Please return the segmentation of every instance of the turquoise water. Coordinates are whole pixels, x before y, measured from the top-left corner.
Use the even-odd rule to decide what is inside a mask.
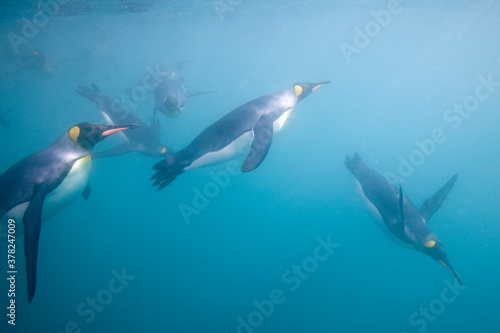
[[[215,94],[193,97],[179,118],[159,118],[162,125],[161,140],[179,151],[205,128],[236,107],[262,95],[280,91],[297,82],[333,81],[304,99],[295,108],[283,129],[274,138],[270,152],[260,167],[251,173],[228,175],[235,162],[187,171],[161,192],[151,187],[152,165],[160,160],[135,153],[94,161],[90,179],[92,191],[89,201],[79,200],[42,227],[39,253],[37,292],[31,305],[27,303],[24,268],[18,271],[16,283],[16,326],[7,323],[8,282],[2,278],[1,332],[304,332],[498,332],[500,227],[497,217],[499,189],[498,172],[500,79],[500,5],[492,1],[303,1],[223,1],[63,2],[32,32],[23,26],[50,10],[27,2],[1,3],[1,24],[0,115],[10,123],[10,128],[0,126],[2,172],[24,157],[49,145],[72,126],[83,121],[104,122],[94,105],[74,92],[75,86],[95,84],[114,98],[134,87],[155,66],[188,61],[179,73],[190,90],[217,90]],[[465,283],[458,290],[452,275],[435,261],[421,253],[394,245],[376,226],[357,190],[354,179],[342,162],[357,151],[371,168],[402,184],[404,191],[418,207],[456,172],[459,180],[429,225],[446,247],[450,261]],[[40,67],[23,67],[22,54],[35,49],[45,52],[45,67],[59,67],[49,72]],[[137,102],[132,112],[147,124],[153,112],[152,94]],[[17,266],[24,267],[22,239],[18,241]],[[121,142],[111,137],[95,149],[102,150]],[[0,256],[1,276],[7,276],[6,254]],[[188,205],[195,214],[181,214]]]

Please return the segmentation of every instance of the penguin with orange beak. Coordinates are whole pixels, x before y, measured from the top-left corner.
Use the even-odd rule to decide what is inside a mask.
[[[449,261],[445,249],[435,234],[428,229],[428,223],[433,214],[439,209],[450,191],[456,183],[458,175],[456,174],[439,190],[431,197],[426,200],[419,211],[409,198],[403,194],[401,187],[398,189],[384,177],[365,165],[357,153],[352,158],[346,156],[345,165],[356,179],[361,187],[363,196],[373,205],[383,221],[390,234],[396,236],[398,240],[402,241],[434,259],[448,269],[462,285],[462,280]]]
[[[122,132],[126,142],[105,151],[93,153],[93,158],[101,158],[114,156],[132,152],[136,152],[155,157],[166,156],[173,152],[169,147],[161,142],[159,138],[161,126],[157,119],[152,118],[150,127],[135,116],[126,108],[118,103],[111,97],[103,93],[95,84],[90,87],[79,86],[76,90],[77,93],[95,103],[101,113],[109,124],[117,124],[121,122],[137,124],[141,126],[133,131]]]
[[[253,100],[233,110],[201,132],[191,143],[181,150],[173,154],[167,156],[153,167],[156,171],[152,178],[154,182],[153,186],[158,186],[160,190],[170,184],[174,179],[185,171],[197,167],[216,164],[236,158],[243,152],[248,152],[246,158],[241,167],[241,172],[249,172],[255,169],[262,163],[268,152],[272,142],[273,135],[280,130],[286,121],[296,104],[305,98],[318,88],[331,82],[325,81],[317,83],[307,83],[303,82],[297,83],[279,92],[263,96]]]
[[[112,126],[90,123],[81,123],[71,128],[58,139],[47,147],[25,158],[12,166],[0,175],[0,218],[5,215],[10,220],[18,221],[22,219],[24,228],[24,245],[28,291],[28,301],[31,302],[35,294],[38,247],[42,220],[46,219],[64,208],[85,191],[91,164],[91,151],[95,145],[110,135],[128,129],[137,127],[138,125]],[[3,220],[1,227],[7,227]]]

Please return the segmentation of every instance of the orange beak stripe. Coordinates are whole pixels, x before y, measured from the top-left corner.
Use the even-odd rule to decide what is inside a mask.
[[[318,85],[313,88],[312,87],[312,91],[314,91],[324,85],[325,84],[322,84]]]
[[[122,127],[124,128],[119,128],[108,130],[102,133],[102,136],[105,137],[106,137],[113,134],[118,132],[121,131],[129,129],[129,127]]]

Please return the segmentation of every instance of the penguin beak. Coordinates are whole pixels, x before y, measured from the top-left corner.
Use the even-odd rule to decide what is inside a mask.
[[[451,272],[461,285],[463,285],[463,283],[460,277],[453,267],[451,265],[447,259],[443,259],[445,260],[436,260],[445,267]]]
[[[171,109],[175,111],[176,114],[180,114],[182,113],[182,109],[181,109],[178,107],[174,105],[173,106],[172,104]]]
[[[179,114],[183,113],[182,112],[181,108],[178,105],[178,101],[175,97],[171,96],[166,96],[163,102],[166,111],[172,113],[176,115]]]
[[[124,126],[120,125],[115,128],[110,129],[105,131],[102,133],[102,137],[106,137],[113,134],[121,131],[130,129],[140,127],[140,125],[133,124],[131,125],[126,125]]]
[[[311,91],[314,91],[324,85],[331,83],[331,81],[324,81],[322,82],[318,82],[320,83],[313,84],[313,89],[312,87]]]
[[[464,285],[460,277],[449,262],[446,252],[444,248],[439,240],[431,240],[423,245],[422,252],[428,255],[437,261],[451,272],[461,285]]]

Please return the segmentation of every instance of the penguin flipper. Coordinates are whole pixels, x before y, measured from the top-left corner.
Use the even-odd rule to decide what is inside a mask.
[[[253,139],[250,150],[246,158],[241,167],[241,172],[249,172],[255,169],[260,165],[267,154],[271,145],[273,137],[273,120],[272,115],[264,115],[260,117],[253,129]]]
[[[427,224],[431,217],[440,207],[451,190],[455,184],[459,174],[455,174],[446,184],[431,197],[427,199],[421,207],[419,211]]]
[[[87,184],[83,192],[82,191],[82,196],[84,200],[88,200],[91,192],[91,188],[89,183],[87,183]]]
[[[110,157],[120,155],[134,151],[138,151],[137,150],[134,146],[127,142],[114,147],[104,151],[92,154],[92,157],[96,159],[101,158]]]
[[[194,91],[190,92],[187,92],[186,94],[186,98],[188,98],[188,99],[195,96],[207,94],[215,93],[218,91]]]
[[[28,291],[28,301],[30,304],[35,294],[36,284],[36,279],[37,263],[39,239],[41,227],[41,223],[42,209],[45,197],[47,193],[43,187],[37,187],[23,216],[24,230],[25,237],[24,242],[26,267],[26,271]]]
[[[397,221],[397,225],[396,232],[397,230],[398,235],[402,235],[405,233],[404,216],[404,197],[403,193],[402,188],[400,185],[399,192],[398,208]]]

